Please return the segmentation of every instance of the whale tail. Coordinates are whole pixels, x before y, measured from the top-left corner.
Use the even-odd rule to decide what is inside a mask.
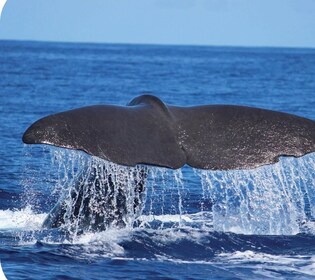
[[[23,142],[29,144],[47,144],[72,149],[82,150],[89,154],[121,165],[132,166],[139,164],[145,164],[177,169],[186,164],[196,168],[217,170],[248,169],[277,162],[280,156],[290,156],[299,157],[315,151],[315,121],[289,114],[262,109],[238,106],[214,105],[187,107],[170,106],[165,104],[158,98],[150,95],[144,95],[134,99],[126,106],[114,106],[106,105],[85,107],[52,115],[39,120],[30,126],[23,135]]]

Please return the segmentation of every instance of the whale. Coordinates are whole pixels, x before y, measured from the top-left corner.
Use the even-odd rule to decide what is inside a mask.
[[[46,144],[71,149],[81,150],[89,154],[114,163],[127,166],[135,166],[139,164],[151,165],[175,169],[180,168],[186,164],[194,168],[213,170],[250,169],[277,162],[281,156],[299,157],[315,151],[315,121],[286,113],[251,107],[228,105],[206,105],[187,107],[168,105],[155,96],[151,95],[143,95],[135,98],[125,106],[105,105],[90,106],[50,115],[35,122],[26,130],[22,139],[25,144]]]
[[[105,105],[89,106],[50,115],[35,122],[25,131],[22,139],[25,144],[45,144],[70,149],[81,150],[88,154],[113,163],[130,167],[151,165],[173,169],[178,169],[185,165],[200,169],[217,170],[251,169],[278,162],[281,156],[300,157],[315,151],[315,121],[287,113],[251,107],[230,105],[207,105],[184,107],[166,104],[156,96],[146,94],[135,98],[125,106]],[[80,230],[102,231],[112,226],[121,227],[126,226],[125,217],[127,213],[126,204],[128,191],[123,184],[124,180],[114,181],[110,174],[104,174],[97,170],[84,179],[79,179],[75,187],[67,197],[62,197],[50,212],[42,226],[46,228],[58,228],[67,225],[79,224]],[[134,214],[142,206],[141,195],[144,191],[147,175],[146,169],[142,166],[140,175],[133,183],[134,192],[139,194],[133,200]],[[96,190],[101,196],[92,202],[88,194]],[[106,180],[96,179],[105,176]],[[96,204],[97,211],[93,212]]]

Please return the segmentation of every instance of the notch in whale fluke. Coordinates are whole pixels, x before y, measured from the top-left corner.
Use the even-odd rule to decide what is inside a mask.
[[[243,169],[249,169],[276,162],[280,156],[290,156],[299,157],[315,151],[315,121],[289,114],[249,107],[221,105],[211,105],[187,107],[168,106],[155,96],[143,95],[133,100],[126,106],[118,106],[104,105],[85,107],[48,116],[39,120],[30,126],[23,135],[23,142],[29,144],[47,144],[72,149],[82,150],[89,154],[121,165],[134,166],[138,164],[145,164],[177,169],[186,164],[196,168],[218,170]]]

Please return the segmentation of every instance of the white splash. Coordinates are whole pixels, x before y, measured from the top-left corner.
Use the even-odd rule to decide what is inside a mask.
[[[274,255],[247,250],[242,252],[238,251],[231,253],[222,253],[217,256],[216,261],[220,263],[222,262],[230,267],[235,267],[250,268],[254,265],[258,263],[260,264],[260,268],[254,273],[261,275],[263,278],[271,275],[267,275],[272,271],[277,272],[276,275],[278,280],[280,270],[287,273],[294,273],[298,274],[314,276],[315,274],[315,257],[313,256],[293,255],[295,256],[287,255]]]
[[[82,234],[96,231],[89,228],[89,221],[99,224],[106,223],[103,228],[97,228],[97,231],[126,227],[130,229],[163,229],[173,227],[179,228],[186,227],[203,229],[208,231],[231,232],[242,234],[275,235],[293,235],[303,232],[315,232],[314,222],[315,218],[315,153],[297,159],[293,158],[282,158],[279,163],[250,170],[220,171],[211,171],[186,169],[180,170],[169,170],[165,168],[143,166],[129,167],[122,166],[105,161],[98,158],[88,156],[82,152],[51,148],[53,163],[50,167],[50,171],[53,177],[48,180],[54,189],[52,195],[62,194],[61,201],[66,202],[66,211],[63,217],[65,226],[73,238]],[[141,182],[141,191],[135,186],[135,182]],[[195,180],[195,174],[201,180]],[[84,215],[80,213],[89,213]]]
[[[135,220],[141,213],[143,209],[142,203],[145,190],[146,166],[127,167],[118,165],[93,157],[88,157],[84,154],[73,151],[61,150],[53,150],[53,167],[57,170],[56,173],[58,177],[54,179],[55,184],[54,189],[54,194],[60,195],[60,201],[55,213],[62,220],[63,228],[70,232],[73,238],[83,231],[88,232],[100,231],[111,228],[132,227]],[[57,209],[65,209],[63,213]],[[49,228],[51,223],[46,224]]]
[[[0,230],[20,230],[24,229],[29,230],[33,230],[40,229],[43,222],[46,216],[46,214],[37,214],[33,212],[30,206],[27,206],[26,208],[18,210],[0,210]]]
[[[1,16],[2,12],[7,0],[0,0],[0,18],[1,20]]]
[[[310,220],[314,219],[315,199],[315,194],[314,190],[315,184],[315,160],[314,156],[307,156],[299,159],[289,158],[282,158],[279,163],[251,170],[223,171],[195,171],[200,177],[203,188],[204,196],[212,197],[213,203],[213,221],[214,229],[218,231],[227,231],[244,234],[283,235],[294,235],[301,232],[301,228]]]

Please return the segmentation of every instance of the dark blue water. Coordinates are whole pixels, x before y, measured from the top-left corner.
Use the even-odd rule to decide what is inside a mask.
[[[113,104],[124,105],[142,92],[152,92],[167,103],[186,106],[201,104],[238,104],[277,110],[315,119],[315,49],[233,48],[160,46],[44,43],[0,41],[0,260],[7,279],[301,279],[315,279],[315,154],[298,159],[286,158],[274,165],[248,171],[214,172],[193,170],[187,167],[177,171],[169,171],[159,168],[150,168],[143,212],[124,229],[113,228],[99,233],[85,232],[81,234],[41,229],[41,224],[62,193],[71,187],[76,174],[70,172],[99,162],[78,152],[70,152],[55,148],[28,147],[22,143],[21,137],[26,128],[34,121],[49,114],[92,104]]]

